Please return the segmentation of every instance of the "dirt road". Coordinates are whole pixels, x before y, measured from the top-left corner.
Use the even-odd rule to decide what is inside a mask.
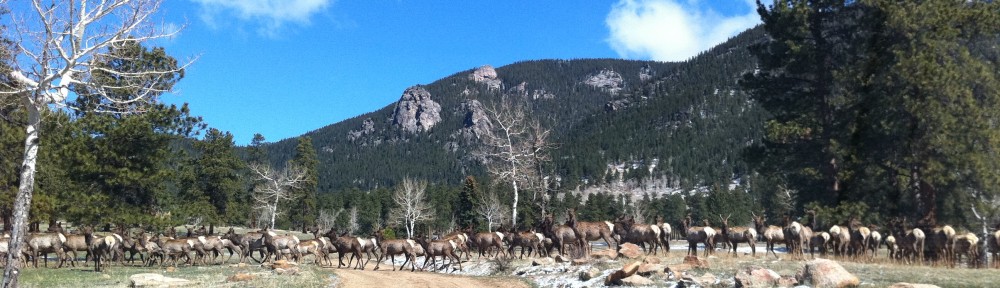
[[[474,277],[431,272],[417,272],[384,270],[378,271],[372,271],[374,265],[369,264],[365,270],[337,269],[334,273],[338,275],[337,287],[457,287],[522,288],[531,287],[521,280],[514,278]]]

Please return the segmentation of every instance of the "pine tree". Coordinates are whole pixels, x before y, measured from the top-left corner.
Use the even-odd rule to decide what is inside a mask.
[[[289,210],[289,220],[291,225],[301,225],[302,228],[312,226],[316,219],[318,212],[316,208],[319,168],[316,151],[313,145],[311,136],[302,136],[298,138],[298,145],[295,150],[295,154],[290,164],[305,169],[307,175],[304,182],[300,184],[298,188],[291,189],[295,201],[291,201],[291,209]]]

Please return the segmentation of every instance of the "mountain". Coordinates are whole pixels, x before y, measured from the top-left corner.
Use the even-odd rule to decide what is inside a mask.
[[[482,166],[470,156],[486,121],[482,108],[505,95],[525,98],[533,117],[552,129],[552,140],[560,147],[553,151],[555,177],[565,187],[606,183],[614,179],[641,181],[658,178],[660,185],[679,187],[731,181],[745,170],[741,155],[742,148],[761,137],[763,113],[736,87],[739,77],[754,68],[747,46],[764,38],[762,30],[755,27],[685,62],[673,63],[609,59],[547,60],[526,61],[495,68],[488,65],[460,72],[426,85],[415,85],[402,92],[400,100],[383,108],[306,133],[313,141],[320,159],[320,191],[338,191],[348,188],[367,188],[391,186],[405,176],[426,179],[432,182],[457,185],[468,175],[484,175]],[[297,140],[293,138],[269,144],[267,148],[272,162],[283,163],[292,157]]]

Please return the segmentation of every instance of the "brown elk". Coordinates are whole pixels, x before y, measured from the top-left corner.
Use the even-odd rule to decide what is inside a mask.
[[[577,235],[571,227],[564,225],[555,225],[553,214],[547,214],[540,223],[540,229],[545,237],[549,238],[558,249],[560,255],[567,255],[565,252],[566,245],[570,245],[571,249],[572,249],[579,244]]]
[[[567,212],[571,220],[575,223],[575,227],[571,226],[578,237],[579,245],[583,248],[585,253],[590,253],[592,249],[590,241],[604,240],[610,249],[613,248],[612,243],[614,227],[613,223],[606,221],[593,222],[581,221],[577,221],[576,208],[570,208]],[[614,242],[616,246],[619,243]]]
[[[374,270],[378,270],[383,259],[388,256],[393,270],[396,272],[394,255],[404,254],[404,264],[408,261],[411,265],[411,272],[415,270],[415,258],[417,257],[414,246],[418,245],[416,241],[408,239],[401,239],[385,240],[383,233],[380,229],[375,232],[375,239],[380,243],[380,254],[375,267]],[[400,265],[400,272],[406,266]]]
[[[725,235],[726,240],[731,244],[731,250],[735,256],[738,256],[737,248],[739,243],[747,242],[752,251],[752,256],[755,256],[755,249],[757,234],[756,229],[749,227],[738,226],[729,228],[728,221],[731,216],[730,214],[723,218],[722,215],[719,215],[722,225],[721,234]]]
[[[53,232],[51,233],[37,233],[29,234],[25,241],[26,245],[26,252],[32,257],[33,265],[37,269],[38,257],[40,256],[44,258],[44,266],[47,267],[47,257],[44,257],[49,253],[56,253],[60,262],[59,267],[61,267],[61,260],[65,258],[65,253],[63,248],[63,244],[67,240],[65,235],[61,232]]]
[[[789,252],[793,258],[804,258],[803,248],[808,246],[808,238],[812,236],[811,229],[807,230],[808,228],[796,221],[790,220],[790,216],[786,215],[783,222],[785,223],[783,230],[786,246],[789,247]]]
[[[992,264],[993,268],[1000,268],[1000,223],[995,228],[994,232],[988,235],[989,248],[991,256]]]
[[[515,247],[521,247],[521,252],[518,258],[522,260],[526,249],[530,258],[534,251],[540,258],[545,247],[540,247],[542,239],[544,239],[544,236],[532,230],[528,231],[520,232],[511,232],[509,237],[508,250],[508,255],[513,256],[513,251]]]
[[[297,259],[301,256],[295,248],[300,241],[295,235],[278,235],[268,228],[260,232],[263,233],[263,242],[269,252],[274,254],[274,260],[279,260],[283,255],[283,251],[289,251],[292,257]],[[264,258],[270,259],[270,255]]]
[[[314,264],[320,265],[325,257],[325,253],[324,246],[326,242],[320,239],[316,239],[302,240],[295,246],[296,254],[294,261],[298,262],[301,260],[297,257],[305,257],[305,255],[310,255],[310,254],[314,256]]]
[[[871,250],[871,255],[868,260],[871,261],[877,256],[877,251],[879,246],[883,239],[882,235],[877,229],[874,225],[869,225],[869,230],[871,231],[869,239],[866,245],[866,249]]]
[[[491,257],[496,257],[504,253],[503,244],[505,233],[497,231],[499,232],[483,232],[477,233],[470,238],[471,243],[479,249],[479,258],[481,258],[485,255]],[[460,239],[452,239],[444,238],[440,240],[454,240],[457,246],[460,243]],[[492,249],[497,248],[497,252],[493,255],[489,255],[488,250]],[[460,245],[455,249],[459,249]]]
[[[922,230],[918,228],[908,229],[908,223],[905,217],[902,220],[894,219],[894,225],[897,235],[902,235],[896,238],[903,259],[907,262],[916,261],[922,263],[924,256],[924,251],[926,235]]]
[[[89,237],[85,238],[90,249],[89,254],[91,254],[95,264],[95,272],[102,272],[102,266],[107,266],[107,263],[102,264],[102,258],[107,257],[113,257],[115,248],[120,246],[119,237],[115,237],[118,235],[109,235],[102,237]]]
[[[471,243],[469,234],[471,233],[472,229],[471,225],[463,230],[457,230],[450,233],[442,237],[442,239],[456,240],[459,245],[459,249],[460,257],[463,252],[466,256],[466,260],[469,260],[470,254],[470,249],[469,247]]]
[[[784,233],[782,228],[778,226],[770,225],[765,226],[766,220],[766,216],[762,215],[758,216],[754,214],[752,217],[754,222],[755,228],[766,241],[766,247],[765,258],[768,253],[774,254],[777,258],[774,248],[775,243],[784,243],[785,241]]]
[[[963,254],[967,256],[969,261],[968,266],[969,268],[978,267],[979,251],[978,246],[979,238],[973,233],[965,233],[953,237],[954,244],[949,245],[954,248],[954,261],[951,265],[961,262]]]
[[[629,218],[619,217],[613,226],[615,234],[619,235],[621,242],[635,242],[642,245],[647,254],[651,253],[655,255],[660,242],[661,231],[657,225],[636,224],[634,218],[630,216]],[[650,244],[650,249],[646,249],[646,244]]]
[[[85,252],[85,258],[84,265],[88,265],[85,263],[90,260],[90,250],[85,237],[89,237],[82,233],[88,227],[85,227],[77,231],[81,233],[66,235],[66,242],[63,243],[63,249],[67,257],[61,260],[61,264],[68,260],[70,261],[70,266],[74,267],[78,258],[76,252]]]
[[[691,226],[692,221],[690,213],[682,222],[683,229],[685,238],[688,242],[688,255],[697,255],[697,243],[703,243],[705,248],[705,257],[714,252],[716,231],[712,227],[706,226],[701,227],[695,226]]]
[[[186,258],[185,264],[186,263],[191,261],[189,252],[193,250],[193,243],[187,239],[164,239],[158,235],[150,239],[150,242],[155,243],[158,248],[155,250],[151,250],[150,259],[154,258],[154,254],[163,259],[169,259],[176,268],[177,265],[177,261],[182,257]],[[166,261],[161,259],[161,267],[166,265]]]
[[[850,234],[850,246],[849,250],[851,255],[856,259],[864,259],[867,255],[867,246],[871,236],[871,230],[867,227],[862,225],[860,221],[856,217],[852,217],[846,225]]]
[[[660,237],[660,244],[664,249],[666,253],[670,253],[670,243],[669,243],[672,232],[672,228],[669,223],[665,223],[662,216],[657,216],[656,218],[657,222],[656,226],[661,230]]]
[[[886,237],[884,242],[886,247],[887,253],[887,258],[891,260],[891,261],[895,261],[899,260],[900,254],[899,250],[900,250],[896,237],[891,234]]]
[[[459,271],[462,270],[461,260],[455,252],[458,247],[456,240],[437,240],[431,241],[423,237],[418,237],[416,240],[424,250],[426,254],[425,258],[425,262],[421,269],[425,269],[430,262],[436,262],[437,255],[442,257],[442,266],[435,270],[439,270],[446,266],[443,262],[447,259],[451,259],[450,266],[457,262]]]
[[[350,263],[357,257],[358,261],[354,268],[363,270],[365,264],[361,257],[362,251],[361,244],[358,237],[347,236],[346,230],[343,235],[338,236],[335,229],[333,227],[324,235],[332,240],[334,246],[338,252],[338,268],[345,266],[350,267]],[[347,265],[343,264],[343,258],[347,253],[351,253],[351,256]]]
[[[948,225],[943,225],[945,226],[927,227],[927,240],[926,238],[927,245],[931,247],[931,250],[934,254],[935,262],[943,261],[949,265],[953,266],[956,264],[954,257],[956,254],[954,250],[953,244],[958,243],[954,241],[956,234],[954,228]]]
[[[230,228],[221,238],[231,241],[235,246],[239,247],[241,252],[239,262],[243,263],[248,257],[260,263],[264,262],[264,258],[266,254],[266,248],[263,239],[263,234],[259,232],[248,232],[245,234],[239,234],[235,233],[234,229]],[[261,258],[260,261],[253,257],[253,252],[258,252]]]

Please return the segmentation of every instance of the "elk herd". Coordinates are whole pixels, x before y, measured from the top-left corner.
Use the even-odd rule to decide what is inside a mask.
[[[376,271],[388,260],[392,270],[396,270],[396,256],[402,256],[401,271],[408,264],[411,271],[427,269],[429,265],[462,270],[462,261],[469,261],[474,248],[478,258],[503,258],[547,257],[555,253],[573,258],[590,257],[593,241],[617,250],[621,243],[632,243],[642,247],[646,254],[669,253],[674,229],[660,217],[652,224],[638,223],[634,217],[620,216],[613,221],[577,222],[576,211],[572,209],[567,212],[564,223],[557,223],[553,214],[543,215],[536,227],[520,231],[502,228],[497,231],[475,232],[471,226],[447,234],[435,233],[434,237],[419,235],[411,239],[387,239],[380,229],[369,237],[357,236],[331,228],[324,233],[317,227],[304,230],[313,237],[305,239],[267,229],[237,234],[233,228],[222,234],[214,234],[214,227],[187,230],[182,238],[173,227],[159,233],[119,230],[97,233],[89,226],[79,227],[69,234],[58,223],[44,233],[32,233],[24,239],[22,254],[35,268],[41,258],[47,268],[50,253],[58,262],[55,267],[76,266],[80,253],[84,253],[84,267],[92,260],[97,272],[111,264],[152,266],[205,265],[227,263],[234,257],[241,263],[252,261],[263,263],[281,259],[304,263],[309,256],[315,265],[333,267],[332,254],[337,253],[337,268],[346,267],[362,270],[374,258]],[[776,225],[769,225],[766,216],[754,214],[749,226],[732,226],[729,216],[718,215],[717,223],[705,218],[698,227],[690,215],[679,221],[678,239],[688,242],[688,255],[697,255],[700,247],[706,257],[719,248],[738,257],[741,253],[737,248],[743,242],[749,247],[751,257],[756,257],[756,242],[766,243],[763,257],[778,257],[774,246],[784,244],[784,250],[793,260],[819,256],[866,262],[874,261],[883,247],[888,261],[937,265],[979,267],[981,253],[990,252],[993,267],[1000,268],[1000,224],[994,233],[983,239],[973,233],[958,233],[949,225],[912,227],[905,218],[894,218],[883,227],[872,224],[865,225],[856,216],[840,224],[818,227],[816,211],[807,211],[799,223],[787,215]],[[6,259],[10,238],[5,234],[0,239],[0,256]],[[423,263],[416,262],[423,255]]]

